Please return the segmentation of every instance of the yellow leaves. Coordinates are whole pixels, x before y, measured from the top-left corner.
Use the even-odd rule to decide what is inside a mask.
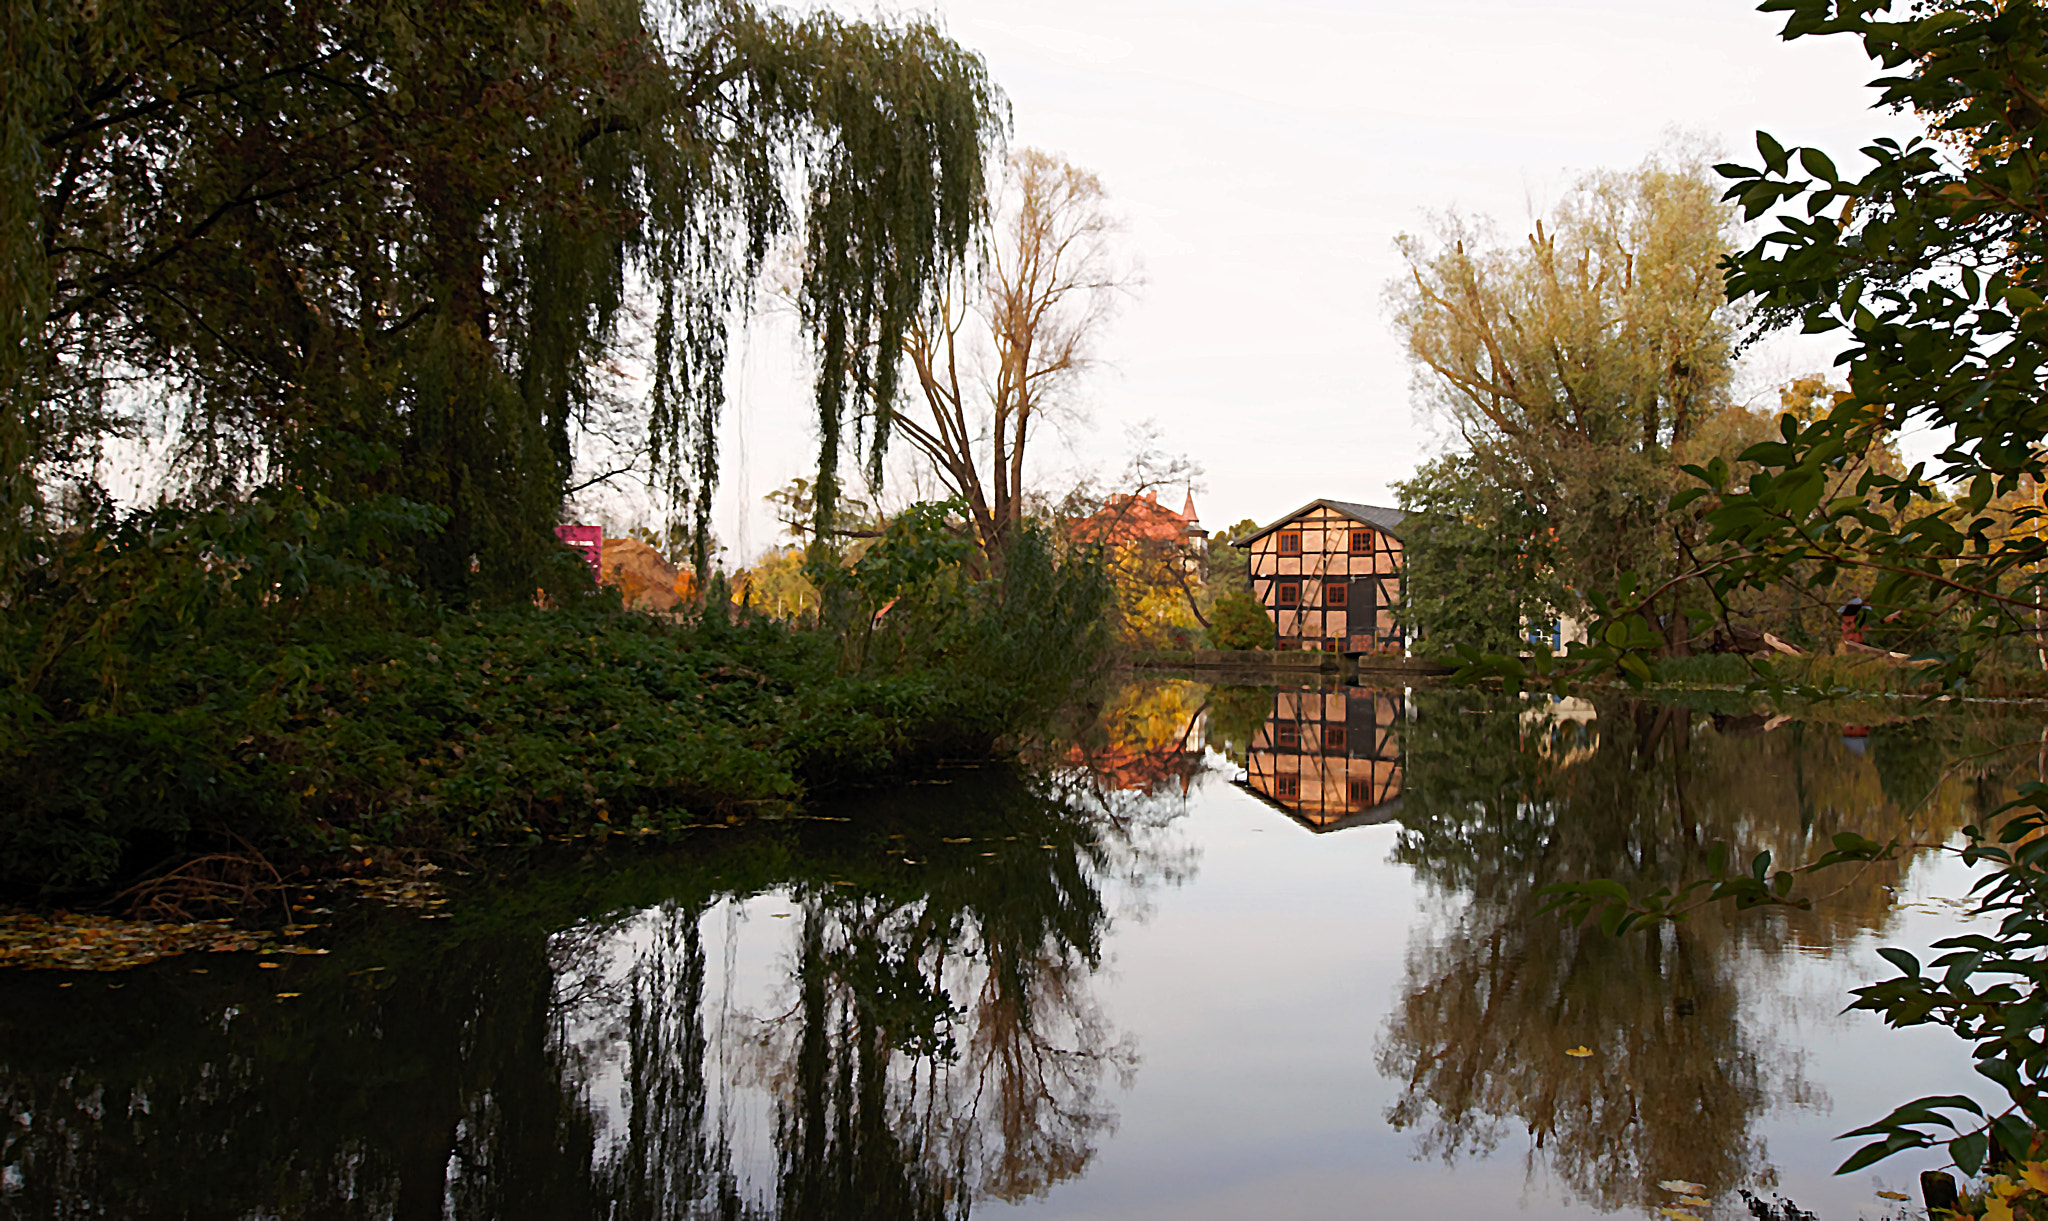
[[[271,961],[262,961],[256,965],[262,969],[279,969],[281,964]]]
[[[302,992],[290,991],[276,993],[276,997],[280,999],[295,998],[301,996]]]
[[[437,871],[431,866],[416,866],[408,872],[414,876],[386,877],[353,877],[346,879],[363,897],[374,899],[394,907],[414,909],[438,909],[447,903],[441,886],[420,876]]]
[[[2037,1192],[2048,1195],[2048,1163],[2038,1162],[2030,1162],[2018,1173],[2020,1181]]]
[[[278,934],[237,929],[227,919],[182,923],[157,923],[62,912],[47,918],[24,912],[0,914],[0,968],[117,972],[190,952],[326,953],[282,943]]]
[[[771,918],[784,919],[793,917],[793,913],[787,912],[778,912],[776,913],[771,913]]]
[[[1702,1221],[1701,1214],[1688,1210],[1694,1208],[1704,1208],[1709,1202],[1705,1197],[1706,1185],[1683,1180],[1663,1180],[1658,1184],[1661,1189],[1679,1197],[1673,1205],[1662,1206],[1657,1209],[1657,1215],[1676,1221]]]
[[[1589,1058],[1595,1054],[1590,1048],[1583,1045],[1566,1050],[1565,1054],[1575,1058]]]
[[[1875,1193],[1879,1198],[1896,1201],[1906,1201],[1911,1198],[1908,1194],[1882,1190]]]

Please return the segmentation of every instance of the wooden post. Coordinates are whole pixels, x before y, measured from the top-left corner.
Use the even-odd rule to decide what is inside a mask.
[[[1958,1193],[1955,1181],[1949,1174],[1939,1171],[1924,1171],[1920,1177],[1923,1200],[1931,1219],[1936,1218],[1943,1212],[1953,1215],[1958,1205]]]

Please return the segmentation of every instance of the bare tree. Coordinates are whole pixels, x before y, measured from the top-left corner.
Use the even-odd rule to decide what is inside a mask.
[[[895,426],[930,463],[946,486],[969,506],[978,543],[994,563],[1023,515],[1027,451],[1030,439],[1052,411],[1072,408],[1075,383],[1094,365],[1092,346],[1121,296],[1139,282],[1134,268],[1114,248],[1119,226],[1106,209],[1106,196],[1096,176],[1044,151],[1024,149],[1008,157],[993,239],[978,272],[963,273],[946,287],[935,310],[910,333],[905,345],[924,402],[896,419]]]

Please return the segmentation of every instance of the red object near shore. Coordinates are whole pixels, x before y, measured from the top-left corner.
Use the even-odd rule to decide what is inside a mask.
[[[603,535],[602,527],[573,524],[555,526],[555,533],[561,541],[582,551],[590,567],[593,583],[597,583],[600,578]]]

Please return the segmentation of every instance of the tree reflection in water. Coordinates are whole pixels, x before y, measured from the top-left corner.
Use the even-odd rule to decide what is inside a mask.
[[[1850,753],[1830,726],[1795,724],[1761,734],[1762,717],[1712,718],[1680,708],[1640,704],[1487,706],[1474,696],[1424,692],[1406,736],[1406,800],[1394,855],[1430,884],[1443,903],[1437,921],[1411,944],[1407,982],[1377,1048],[1379,1070],[1407,1084],[1387,1119],[1415,1131],[1418,1153],[1451,1161],[1490,1154],[1517,1128],[1526,1134],[1529,1173],[1548,1169],[1571,1194],[1605,1209],[1656,1206],[1660,1178],[1706,1183],[1711,1193],[1773,1184],[1774,1173],[1756,1123],[1773,1108],[1828,1108],[1826,1096],[1803,1078],[1801,1055],[1743,1018],[1741,989],[1785,946],[1833,947],[1880,923],[1911,859],[1876,864],[1818,912],[1769,915],[1715,908],[1658,931],[1613,937],[1538,913],[1544,885],[1609,876],[1639,892],[1704,876],[1707,850],[1725,840],[1741,861],[1767,847],[1785,863],[1813,859],[1840,830],[1887,839],[1912,807],[1927,840],[1944,841],[2002,783],[1991,764],[1944,784],[1939,764],[1958,753],[1925,724],[1879,729],[1869,759]]]
[[[1128,1083],[1136,1052],[1101,1013],[1089,991],[1110,914],[1100,885],[1106,869],[1148,859],[1171,863],[1160,833],[1177,807],[1131,789],[1090,796],[1091,780],[1071,773],[1065,781],[978,790],[972,819],[960,818],[957,788],[849,813],[865,850],[820,853],[819,862],[844,861],[848,876],[807,876],[787,886],[795,927],[786,976],[768,1016],[719,1012],[714,1036],[705,1035],[703,911],[670,907],[614,931],[630,949],[614,987],[589,988],[565,1016],[565,1029],[594,1032],[577,1046],[587,1082],[606,1061],[622,1063],[624,1127],[602,1159],[612,1199],[685,1204],[684,1212],[628,1208],[629,1218],[743,1211],[747,1189],[732,1118],[756,1091],[773,1100],[774,1205],[783,1216],[962,1216],[973,1198],[1024,1199],[1083,1172],[1115,1118],[1102,1090],[1110,1078]],[[873,858],[876,840],[893,844],[899,865],[886,877],[859,878],[855,861]],[[704,1078],[713,1063],[731,1066],[723,1081]]]
[[[1169,840],[1179,799],[1097,787],[1081,774],[1035,779],[997,771],[901,790],[783,835],[731,833],[733,844],[668,855],[615,853],[474,888],[445,923],[371,913],[330,958],[291,963],[292,1000],[273,997],[277,974],[216,969],[198,976],[183,959],[126,977],[120,992],[91,979],[66,992],[50,976],[0,979],[0,1103],[12,1120],[0,1137],[0,1213],[23,1216],[425,1218],[960,1216],[976,1197],[1024,1198],[1083,1170],[1114,1121],[1106,1083],[1132,1071],[1135,1051],[1097,1008],[1090,989],[1110,919],[1106,877],[1170,875],[1185,866]],[[780,1015],[739,1021],[711,985],[704,930],[733,905],[778,892],[794,907]]]
[[[1206,743],[1247,767],[1282,705],[1271,690],[1150,684],[1103,709],[1105,727],[1036,776],[961,770],[833,812],[843,820],[714,833],[674,853],[598,852],[471,887],[444,922],[369,912],[336,939],[337,953],[266,972],[179,959],[111,981],[0,974],[0,1213],[26,1217],[553,1218],[959,1217],[977,1200],[1022,1200],[1085,1172],[1115,1124],[1112,1084],[1133,1071],[1135,1050],[1094,1000],[1094,982],[1113,919],[1109,894],[1177,883],[1193,870],[1174,823]],[[1704,912],[1679,927],[1612,939],[1537,913],[1546,884],[1598,876],[1647,889],[1700,877],[1711,845],[1810,860],[1841,830],[1885,840],[1908,808],[1935,841],[2009,792],[2015,766],[2035,767],[2039,728],[1950,718],[1876,726],[1866,755],[1850,754],[1835,727],[1626,703],[1572,708],[1421,691],[1399,706],[1373,697],[1371,775],[1402,795],[1394,855],[1433,896],[1375,1054],[1402,1091],[1387,1115],[1425,1155],[1455,1162],[1526,1138],[1529,1171],[1554,1174],[1564,1193],[1605,1209],[1658,1204],[1657,1179],[1757,1188],[1772,1178],[1759,1120],[1775,1108],[1825,1107],[1798,1059],[1746,1013],[1742,994],[1789,947],[1835,948],[1882,925],[1911,860],[1874,864],[1814,914]],[[735,1000],[735,930],[772,901],[792,918],[751,923],[749,1010]],[[1948,765],[2021,738],[2030,750]]]

